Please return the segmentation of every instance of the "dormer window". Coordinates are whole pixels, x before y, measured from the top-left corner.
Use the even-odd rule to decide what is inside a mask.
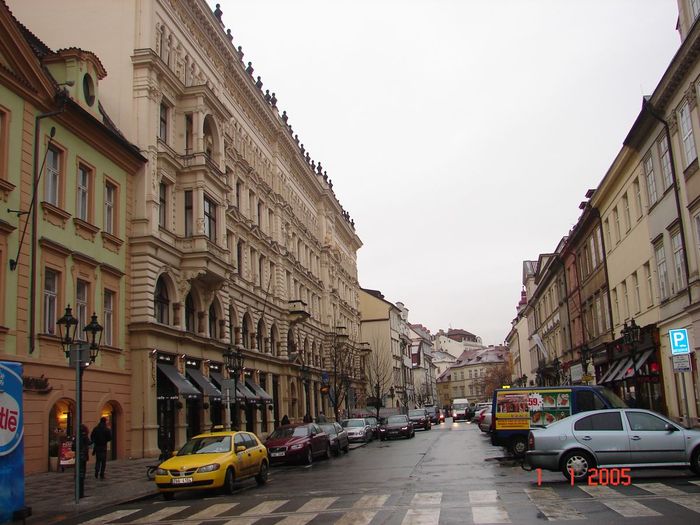
[[[92,107],[95,101],[95,89],[93,80],[89,73],[85,73],[83,77],[83,95],[86,102],[88,106]]]

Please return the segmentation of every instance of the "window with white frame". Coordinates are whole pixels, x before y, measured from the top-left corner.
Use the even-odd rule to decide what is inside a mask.
[[[628,196],[625,192],[625,194],[622,198],[622,205],[624,216],[625,226],[627,232],[631,229],[631,219],[630,208]]]
[[[665,253],[663,243],[659,241],[654,248],[659,284],[660,297],[662,301],[668,299],[669,295],[669,290],[668,275],[665,257]]]
[[[672,173],[671,158],[669,148],[668,136],[664,134],[664,135],[658,143],[662,175],[663,189],[665,192],[672,184],[673,178]]]
[[[632,282],[634,297],[634,301],[635,313],[639,313],[641,310],[641,299],[639,283],[638,275],[636,271],[632,275]]]
[[[680,109],[679,127],[683,145],[685,166],[688,166],[697,156],[692,127],[690,106],[687,101],[683,103]]]
[[[61,160],[61,151],[49,146],[46,157],[45,186],[44,200],[49,203],[59,207],[60,168]]]
[[[589,238],[589,250],[591,261],[591,270],[595,269],[598,265],[597,254],[597,250],[595,246],[595,238],[592,234]]]
[[[604,331],[603,312],[601,304],[601,296],[597,296],[595,302],[595,309],[597,321],[597,329],[596,331],[598,335]]]
[[[676,293],[685,288],[686,284],[686,279],[684,261],[684,251],[680,231],[677,231],[671,234],[671,242],[673,253],[674,281]]]
[[[104,291],[103,314],[104,327],[103,336],[104,344],[108,346],[113,346],[114,342],[114,303],[115,293],[105,289]]]
[[[105,184],[104,203],[104,232],[114,235],[116,233],[115,222],[115,204],[117,191],[115,186],[108,182]]]
[[[642,200],[641,187],[638,179],[633,180],[633,193],[635,198],[636,210],[636,214],[637,218],[641,218],[643,211],[643,205]]]
[[[649,205],[650,206],[656,203],[657,199],[657,195],[656,188],[654,171],[653,166],[653,161],[651,155],[648,155],[643,161],[646,182],[647,190],[647,194]]]
[[[76,313],[75,315],[78,320],[78,325],[76,331],[76,338],[82,340],[84,339],[85,335],[84,329],[88,323],[88,292],[89,284],[82,280],[78,279],[76,285]]]
[[[44,333],[53,335],[56,334],[56,323],[57,319],[56,315],[57,309],[59,276],[58,272],[47,268],[45,272],[44,280],[43,299],[44,325]]]
[[[159,119],[159,139],[167,143],[168,133],[168,126],[169,118],[168,120],[169,108],[165,102],[161,102],[160,106]]]
[[[647,302],[650,308],[654,303],[653,294],[653,284],[652,280],[651,267],[650,263],[644,263],[644,276],[646,280],[647,286],[647,292],[648,300]]]
[[[601,302],[603,310],[603,328],[602,326],[603,331],[607,331],[610,327],[609,322],[609,311],[608,298],[607,293],[603,293],[601,298]]]
[[[626,281],[622,281],[622,293],[623,297],[624,317],[626,319],[631,317],[630,310],[629,300],[628,289]]]
[[[89,211],[90,172],[88,168],[81,164],[78,166],[77,181],[76,210],[76,214],[79,219],[87,222],[89,219],[88,215]]]

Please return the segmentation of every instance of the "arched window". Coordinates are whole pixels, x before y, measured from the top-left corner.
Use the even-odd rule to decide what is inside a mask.
[[[186,331],[191,332],[195,332],[195,311],[194,302],[191,293],[188,293],[185,303],[185,327]]]
[[[265,332],[265,327],[264,323],[261,318],[258,323],[258,327],[256,335],[257,350],[261,352],[265,352],[264,344]]]
[[[216,310],[213,301],[209,308],[209,338],[219,339],[219,335],[217,329],[218,322]]]
[[[251,349],[250,328],[251,321],[250,320],[250,316],[246,313],[243,318],[242,327],[242,343],[245,349]]]
[[[154,309],[156,322],[163,324],[169,324],[169,315],[170,303],[167,288],[162,275],[158,280],[156,284],[154,298]]]

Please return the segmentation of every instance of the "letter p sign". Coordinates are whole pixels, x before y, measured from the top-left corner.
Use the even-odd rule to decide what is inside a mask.
[[[669,331],[669,335],[671,347],[671,351],[672,355],[679,355],[686,354],[690,353],[690,348],[687,329],[673,329]]]

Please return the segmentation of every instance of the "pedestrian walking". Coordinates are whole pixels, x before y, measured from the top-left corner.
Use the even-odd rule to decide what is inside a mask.
[[[326,423],[327,421],[327,419],[322,410],[317,417],[316,422],[319,423]]]
[[[282,419],[281,421],[281,425],[289,425],[290,423],[290,421],[287,415],[285,414]]]
[[[89,435],[89,428],[85,425],[80,425],[80,435],[73,441],[72,450],[75,451],[77,439],[80,439],[80,458],[75,457],[76,470],[76,474],[79,475],[79,498],[85,497],[84,489],[87,463],[89,460],[89,451],[91,443]]]
[[[102,416],[97,426],[93,429],[90,438],[94,446],[93,454],[96,458],[95,467],[95,478],[104,479],[106,466],[107,454],[107,445],[112,439],[112,434],[107,425],[107,418]]]

